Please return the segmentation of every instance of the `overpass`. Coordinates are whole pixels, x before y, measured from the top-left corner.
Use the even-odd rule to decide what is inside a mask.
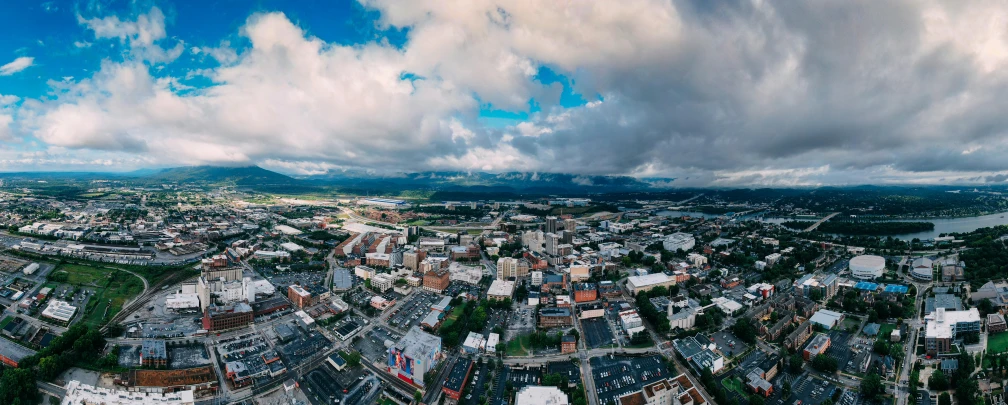
[[[840,214],[840,212],[834,212],[816,222],[807,228],[802,231],[804,232],[810,232],[816,229],[823,223]]]

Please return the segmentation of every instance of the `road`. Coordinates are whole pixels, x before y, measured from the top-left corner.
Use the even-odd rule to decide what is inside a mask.
[[[840,212],[834,212],[821,219],[807,228],[802,231],[804,232],[810,232],[816,229],[823,223],[840,214]]]

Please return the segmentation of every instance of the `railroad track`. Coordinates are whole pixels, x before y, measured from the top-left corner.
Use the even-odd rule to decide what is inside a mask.
[[[188,278],[185,271],[181,270],[170,275],[157,283],[152,285],[142,294],[123,308],[99,329],[103,333],[108,331],[109,326],[122,321],[126,316],[147,304],[156,293],[160,291],[163,287],[174,284]]]

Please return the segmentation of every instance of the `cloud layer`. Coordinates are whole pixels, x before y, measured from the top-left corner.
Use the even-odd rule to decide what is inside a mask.
[[[132,16],[78,16],[78,23],[92,35],[86,45],[116,41],[129,51],[120,58],[109,58],[93,76],[55,85],[53,98],[23,101],[18,110],[0,109],[0,137],[17,137],[45,148],[38,160],[61,155],[78,161],[147,166],[256,163],[294,173],[316,174],[335,169],[533,171],[672,177],[681,185],[777,184],[788,185],[882,182],[956,182],[992,180],[1008,168],[1005,106],[1008,102],[1008,4],[996,1],[828,1],[812,3],[743,0],[723,2],[644,0],[600,2],[365,0],[362,4],[379,12],[381,26],[408,29],[407,43],[399,47],[382,42],[346,45],[316,39],[280,12],[253,14],[237,33],[250,45],[232,47],[228,41],[192,45],[173,38],[160,8]],[[209,54],[221,65],[173,77],[159,68],[178,59],[186,48],[191,55]],[[562,84],[542,81],[544,68],[563,76],[587,103],[561,106]],[[488,126],[480,114],[490,108],[528,115],[528,119],[502,126]],[[20,58],[0,68],[0,74],[11,74],[31,66],[32,58]],[[25,156],[8,156],[7,167]],[[209,84],[191,87],[194,77]]]

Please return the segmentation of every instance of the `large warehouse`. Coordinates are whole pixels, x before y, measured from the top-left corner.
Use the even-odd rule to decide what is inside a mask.
[[[883,257],[874,255],[860,255],[851,259],[849,263],[849,268],[853,277],[861,279],[874,279],[882,276],[885,265],[885,260]]]
[[[670,277],[663,273],[656,273],[639,276],[633,276],[628,278],[626,284],[627,289],[631,291],[635,295],[643,291],[648,291],[659,286],[669,287],[675,284],[675,279]]]

